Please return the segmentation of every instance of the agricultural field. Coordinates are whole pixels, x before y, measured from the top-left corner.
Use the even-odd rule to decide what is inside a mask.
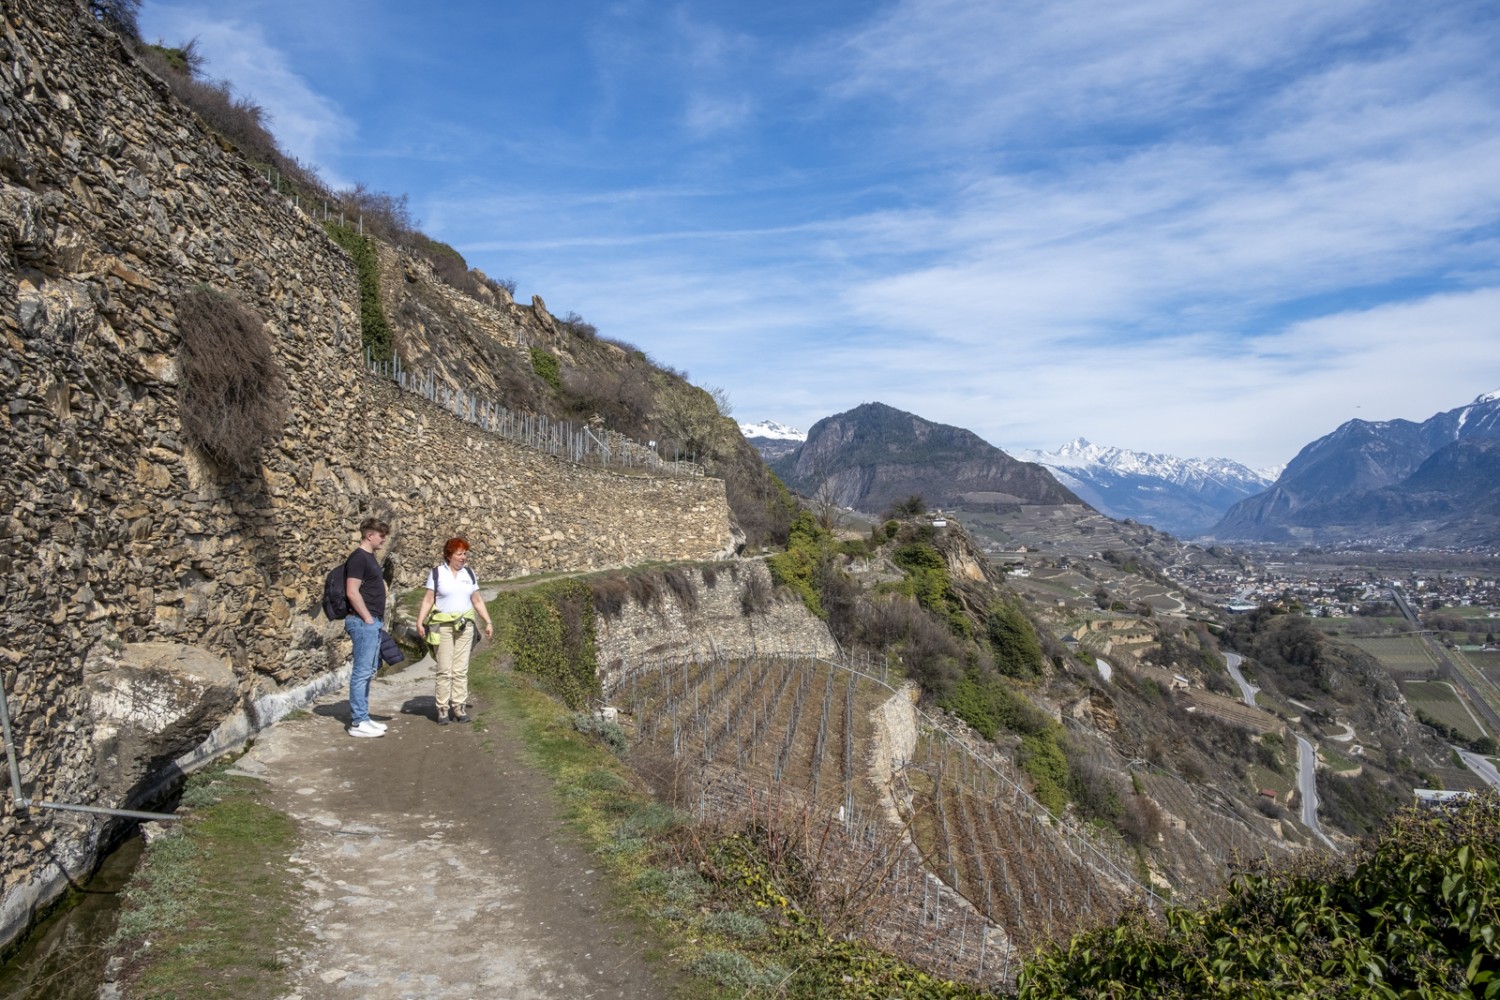
[[[1469,739],[1474,739],[1487,734],[1483,732],[1469,710],[1460,700],[1451,683],[1435,681],[1409,681],[1402,683],[1405,695],[1414,713],[1419,710]]]
[[[1396,680],[1435,676],[1436,664],[1419,636],[1409,634],[1394,636],[1370,637],[1345,637],[1340,640],[1356,647],[1374,656]]]
[[[1467,651],[1461,654],[1493,684],[1500,685],[1500,651]]]
[[[1492,623],[1494,627],[1500,627],[1500,618],[1493,617],[1496,613],[1494,609],[1476,605],[1460,605],[1458,606],[1444,606],[1428,613],[1432,614],[1476,620],[1481,624],[1486,620]]]

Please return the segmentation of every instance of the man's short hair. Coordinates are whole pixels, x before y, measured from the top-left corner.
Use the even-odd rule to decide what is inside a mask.
[[[372,531],[388,537],[390,534],[390,528],[387,522],[377,518],[371,517],[362,522],[359,528],[361,540]]]

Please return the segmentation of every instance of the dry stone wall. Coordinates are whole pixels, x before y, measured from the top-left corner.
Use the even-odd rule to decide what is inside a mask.
[[[500,441],[360,370],[357,270],[316,224],[267,187],[262,177],[181,106],[72,0],[5,0],[0,6],[0,428],[0,671],[9,703],[27,798],[118,807],[154,783],[150,774],[125,789],[111,782],[122,718],[96,718],[102,690],[111,706],[135,704],[124,665],[144,679],[188,657],[135,657],[132,650],[167,643],[219,658],[233,686],[176,684],[247,711],[292,690],[312,690],[348,655],[341,628],[313,618],[325,569],[352,548],[357,521],[371,514],[391,520],[398,585],[415,585],[449,534],[467,533],[484,576],[615,566],[651,559],[709,559],[732,548],[734,536],[721,481],[654,480],[581,469]],[[267,324],[291,406],[283,434],[249,475],[225,476],[183,439],[178,407],[178,342],[174,301],[198,284],[239,298]],[[103,826],[92,818],[46,810],[19,811],[8,789],[0,799],[0,947],[24,927],[35,910],[93,862]],[[204,696],[180,709],[179,724],[154,718],[141,730],[174,735],[130,751],[138,759],[169,760],[214,724]]]
[[[808,611],[800,598],[782,593],[764,610],[746,612],[742,596],[754,577],[767,594],[773,589],[766,566],[761,560],[745,560],[692,572],[696,606],[689,607],[670,595],[649,608],[629,601],[618,616],[598,615],[597,644],[603,691],[612,693],[622,675],[657,662],[715,657],[737,658],[761,654],[794,654],[832,658],[839,650],[826,624]]]

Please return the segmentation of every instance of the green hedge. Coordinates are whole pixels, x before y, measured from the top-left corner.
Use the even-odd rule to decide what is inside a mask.
[[[1217,901],[1200,909],[1168,909],[1164,920],[1141,912],[1128,915],[1116,926],[1089,932],[1049,949],[1027,963],[1018,984],[1022,1000],[1058,1000],[1081,997],[1140,998],[1220,997],[1253,1000],[1347,997],[1383,998],[1493,998],[1500,995],[1500,801],[1492,795],[1466,802],[1450,813],[1409,809],[1397,815],[1381,837],[1337,858],[1308,852],[1277,868],[1260,867],[1237,874]]]
[[[602,694],[598,677],[595,613],[591,591],[586,584],[573,578],[545,583],[523,591],[501,593],[491,605],[500,627],[497,636],[503,647],[513,655],[517,671],[538,677],[546,687],[574,710],[583,708]]]

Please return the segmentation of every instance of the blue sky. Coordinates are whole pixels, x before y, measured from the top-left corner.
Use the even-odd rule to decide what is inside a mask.
[[[406,195],[423,228],[493,277],[515,279],[520,302],[535,294],[731,396],[737,419],[810,423],[874,399],[974,431],[1004,449],[1052,448],[1080,434],[1100,444],[1273,466],[1349,418],[1420,420],[1500,387],[1500,8],[1490,0],[1306,0],[1227,4],[1173,0],[897,0],[893,2],[445,2],[241,0],[236,3],[144,0],[140,25],[147,40],[198,40],[209,72],[265,106],[282,146],[332,181]]]

